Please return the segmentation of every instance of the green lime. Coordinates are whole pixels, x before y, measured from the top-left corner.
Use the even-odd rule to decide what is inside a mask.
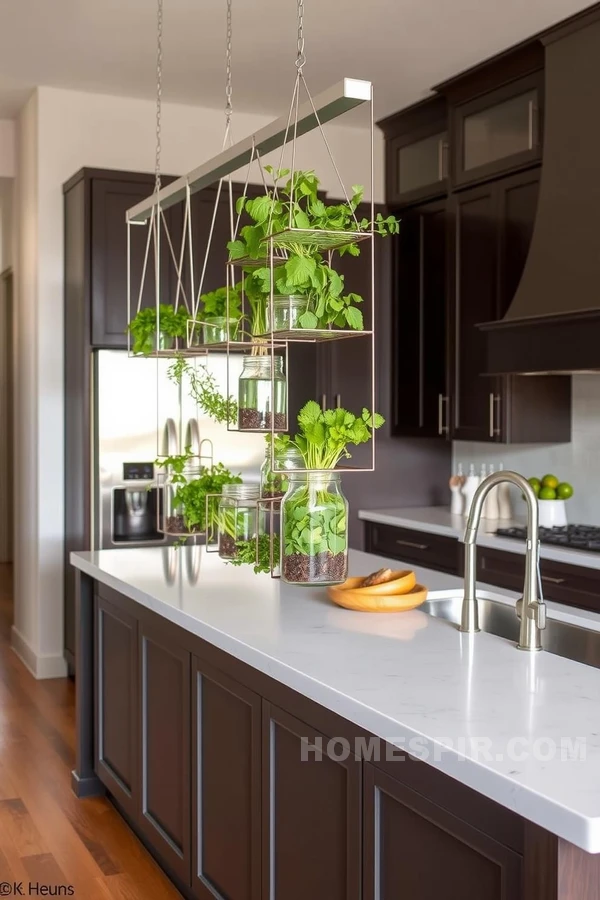
[[[531,486],[536,496],[538,496],[541,488],[541,483],[539,479],[534,477],[528,479],[529,483]]]
[[[544,488],[551,488],[555,490],[558,487],[559,481],[557,477],[551,474],[547,474],[542,478],[541,485]]]
[[[556,494],[558,499],[566,500],[570,499],[573,495],[574,491],[572,485],[566,482],[562,482],[557,486],[556,490]]]
[[[557,496],[556,490],[551,487],[545,486],[540,489],[539,495],[539,499],[544,500],[555,500]]]

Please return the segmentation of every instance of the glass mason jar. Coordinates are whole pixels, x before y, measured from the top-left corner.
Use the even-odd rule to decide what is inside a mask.
[[[260,471],[260,494],[262,499],[276,499],[284,496],[288,488],[289,477],[284,470],[305,469],[304,457],[296,447],[287,447],[283,452],[275,450],[275,467],[271,466],[271,447],[268,443],[265,450],[265,458]]]
[[[239,319],[235,318],[219,317],[215,316],[206,318],[203,323],[202,330],[204,344],[223,343],[227,343],[228,336],[230,341],[236,340]]]
[[[239,390],[238,397],[239,403],[238,424],[239,430],[271,430],[272,410],[274,414],[274,431],[283,431],[287,430],[286,399],[287,387],[282,356],[257,355],[245,357],[242,372],[239,379]],[[274,395],[272,398],[272,365],[273,367]]]
[[[218,552],[220,557],[224,559],[234,559],[238,553],[237,542],[248,541],[255,539],[257,528],[257,503],[260,493],[259,485],[237,484],[224,484],[218,510]]]
[[[286,583],[300,585],[325,585],[341,583],[347,579],[348,559],[348,503],[341,489],[341,477],[339,473],[306,471],[302,473],[290,472],[288,489],[282,501],[282,553],[281,576]]]
[[[267,331],[279,332],[286,331],[301,327],[298,323],[299,318],[305,310],[307,302],[306,297],[299,295],[292,295],[288,296],[278,295],[273,296],[273,323],[271,327],[271,303],[267,300]]]

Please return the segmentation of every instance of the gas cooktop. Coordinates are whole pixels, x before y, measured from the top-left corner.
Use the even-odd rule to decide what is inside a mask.
[[[541,543],[556,545],[568,548],[600,552],[600,526],[574,524],[565,526],[549,528],[540,527],[539,534]],[[523,525],[518,527],[500,528],[495,532],[497,536],[519,539],[526,539],[526,529]]]

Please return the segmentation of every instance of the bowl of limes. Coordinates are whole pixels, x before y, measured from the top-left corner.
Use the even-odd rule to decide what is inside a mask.
[[[555,475],[549,474],[541,478],[533,477],[528,479],[530,484],[538,498],[540,526],[549,528],[567,525],[566,501],[573,496],[573,488],[569,482],[561,482]]]

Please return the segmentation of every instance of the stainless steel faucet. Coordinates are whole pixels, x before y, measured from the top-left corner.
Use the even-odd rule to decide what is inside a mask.
[[[502,471],[490,475],[483,480],[475,492],[469,514],[464,538],[465,550],[465,586],[460,628],[462,632],[474,633],[479,631],[478,614],[478,606],[476,594],[476,540],[484,502],[487,495],[492,488],[503,481],[516,485],[523,493],[527,504],[527,538],[525,562],[525,578],[522,599],[517,602],[517,615],[521,621],[518,649],[530,651],[541,650],[541,632],[545,627],[546,607],[542,597],[538,596],[539,578],[539,510],[536,496],[531,486],[523,476],[511,471]]]

